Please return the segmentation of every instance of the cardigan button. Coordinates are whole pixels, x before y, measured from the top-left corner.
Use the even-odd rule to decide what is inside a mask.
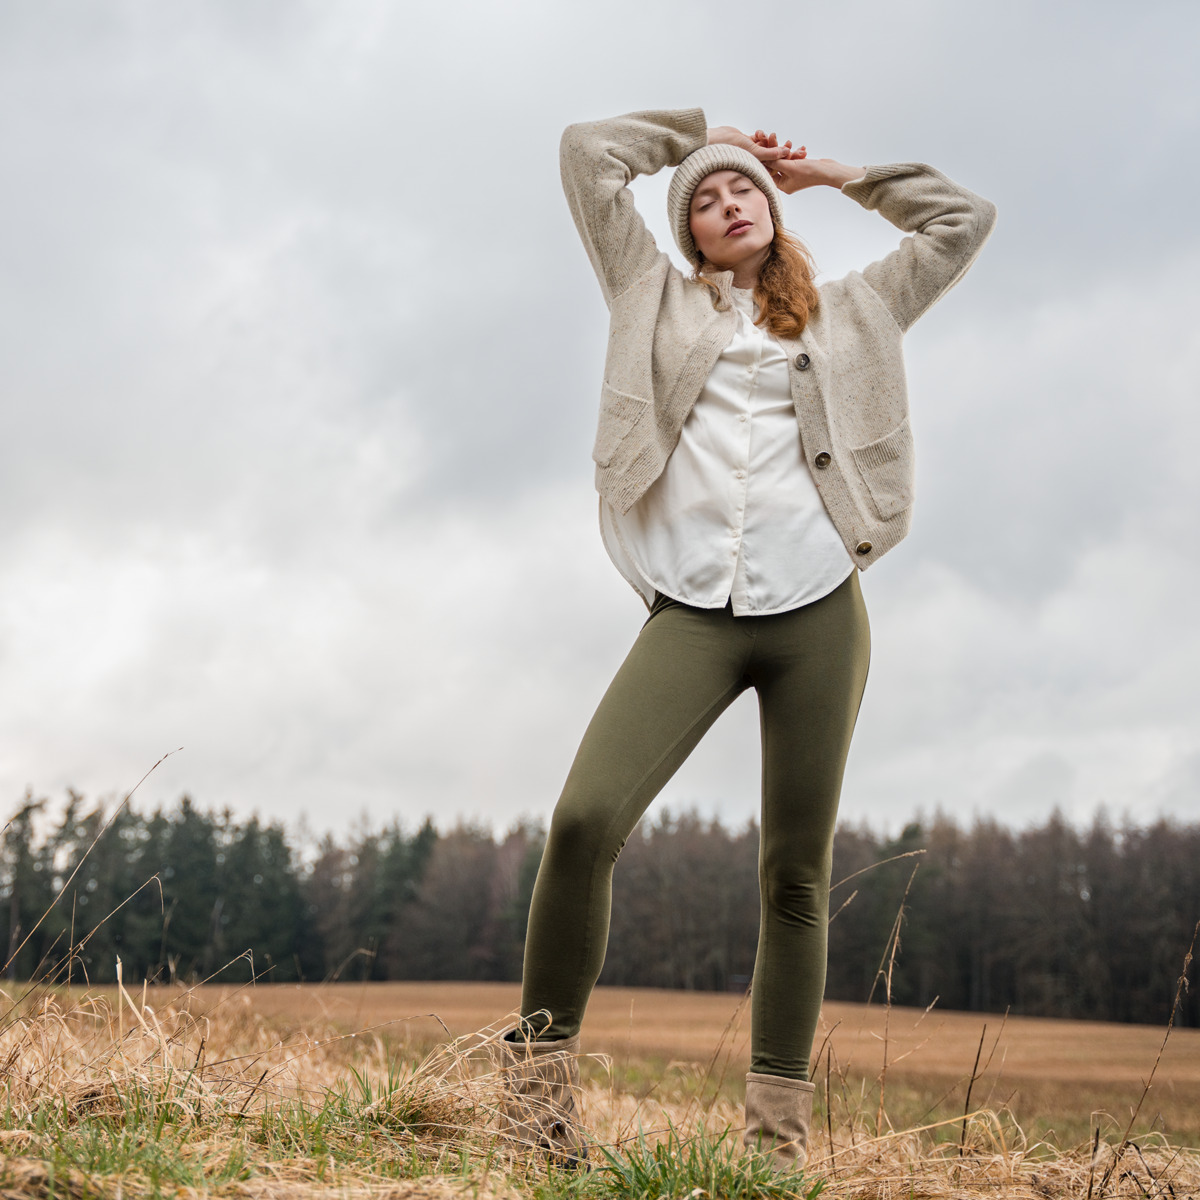
[[[856,546],[856,553],[859,555],[866,555],[870,553],[872,549],[872,542],[864,540]]]
[[[831,462],[831,456],[828,452],[822,451],[817,454],[814,459],[815,466],[819,469],[824,469],[828,467]]]
[[[803,371],[809,368],[811,361],[809,356],[805,353],[799,353],[794,360],[794,364],[798,370]]]

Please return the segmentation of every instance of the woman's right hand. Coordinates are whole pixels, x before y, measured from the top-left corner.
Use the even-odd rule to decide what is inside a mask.
[[[769,142],[764,134],[762,143],[757,140],[758,134],[753,138],[732,126],[710,127],[707,136],[708,144],[728,144],[737,146],[750,152],[763,163],[772,164],[787,158],[793,153],[790,141],[778,146],[772,133]]]

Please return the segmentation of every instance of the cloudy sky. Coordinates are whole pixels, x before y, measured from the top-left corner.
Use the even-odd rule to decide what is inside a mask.
[[[1056,806],[1080,821],[1104,804],[1115,816],[1200,818],[1200,629],[1197,622],[1200,407],[1200,239],[1196,232],[1199,10],[1193,3],[798,3],[637,0],[424,4],[372,0],[77,4],[46,0],[0,6],[0,809],[25,794],[121,794],[165,751],[183,746],[142,785],[142,806],[192,795],[202,804],[343,831],[354,819],[508,822],[549,814],[585,723],[645,616],[641,604],[607,561],[599,538],[590,458],[605,341],[605,310],[560,192],[556,145],[565,124],[643,108],[703,106],[711,124],[761,125],[847,163],[926,160],[999,204],[999,227],[970,276],[907,338],[920,490],[913,535],[862,578],[875,636],[871,674],[843,796],[843,815],[895,829],[919,811],[1035,822]],[[743,696],[659,801],[741,822],[757,810],[757,711]],[[785,199],[788,219],[830,278],[888,252],[899,234],[830,188]],[[664,247],[663,177],[638,182],[637,199]]]

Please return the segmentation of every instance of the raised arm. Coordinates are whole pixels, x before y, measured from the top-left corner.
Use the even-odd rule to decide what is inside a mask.
[[[996,206],[927,165],[912,163],[869,167],[863,177],[845,184],[841,190],[866,208],[876,210],[892,224],[913,235],[904,239],[895,251],[862,270],[867,283],[878,293],[902,330],[907,330],[924,312],[961,279],[982,248],[996,221]]]
[[[599,122],[571,125],[563,133],[560,151],[562,181],[572,216],[609,304],[652,266],[658,252],[654,240],[637,211],[628,184],[636,176],[653,174],[664,167],[677,165],[691,152],[707,144],[707,127],[703,110],[697,109],[639,112]]]
[[[996,207],[929,166],[915,163],[866,167],[848,167],[831,159],[808,159],[801,147],[790,159],[772,164],[773,176],[781,191],[790,192],[821,184],[833,185],[868,209],[873,209],[910,236],[895,251],[862,270],[863,277],[882,300],[902,330],[907,330],[932,304],[961,279],[987,239],[995,221]],[[754,139],[761,144],[769,144],[760,130]]]

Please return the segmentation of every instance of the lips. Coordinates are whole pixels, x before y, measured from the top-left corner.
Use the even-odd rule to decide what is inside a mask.
[[[752,227],[752,222],[745,220],[740,220],[732,224],[727,230],[724,236],[727,237],[739,233],[744,230]]]

